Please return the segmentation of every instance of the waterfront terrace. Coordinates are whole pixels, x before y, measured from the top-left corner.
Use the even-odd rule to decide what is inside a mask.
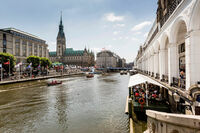
[[[190,102],[184,99],[181,99],[182,101],[181,105],[190,105],[190,111],[187,110],[186,113],[193,114],[200,114],[200,90],[199,86],[200,82],[200,59],[199,61],[200,55],[200,16],[200,0],[158,0],[157,16],[153,25],[144,44],[140,48],[137,56],[135,60],[135,68],[141,72],[149,76],[162,82],[168,86],[175,88],[175,92],[177,92],[182,96],[184,95],[185,98],[190,100]],[[169,91],[169,95],[173,96],[174,92]]]

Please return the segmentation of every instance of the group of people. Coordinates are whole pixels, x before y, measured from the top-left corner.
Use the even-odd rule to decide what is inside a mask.
[[[154,85],[150,85],[148,86],[148,90],[146,91],[142,85],[137,85],[133,90],[134,95],[135,99],[135,101],[140,103],[142,98],[143,100],[141,101],[145,101],[146,97],[148,99],[149,103],[157,103],[163,100],[162,97],[161,93],[160,92],[159,87],[155,87]]]

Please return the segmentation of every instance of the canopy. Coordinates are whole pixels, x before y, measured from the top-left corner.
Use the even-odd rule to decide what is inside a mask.
[[[159,86],[166,88],[168,88],[164,86],[158,82],[144,75],[140,74],[134,74],[136,75],[131,76],[129,82],[128,87],[130,87],[138,85],[143,83],[147,83],[145,82],[149,83]]]

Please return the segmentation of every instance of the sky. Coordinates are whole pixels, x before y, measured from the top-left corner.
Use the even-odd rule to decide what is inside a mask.
[[[39,37],[46,41],[49,46],[50,51],[56,51],[56,39],[58,32],[58,27],[60,19],[61,12],[62,10],[62,15],[65,35],[66,37],[66,46],[78,50],[84,49],[85,47],[90,49],[96,53],[101,51],[104,48],[112,51],[121,57],[126,59],[128,62],[132,62],[136,56],[139,46],[143,44],[154,21],[156,16],[157,0],[1,0],[0,17],[0,28],[14,27],[15,28],[30,33]]]

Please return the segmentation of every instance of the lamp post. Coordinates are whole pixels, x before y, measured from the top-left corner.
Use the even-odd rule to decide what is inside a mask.
[[[9,65],[9,78],[10,76],[10,59],[8,59]]]
[[[173,95],[174,99],[176,103],[176,111],[177,109],[177,102],[181,101],[180,100],[180,97],[177,93],[176,91]]]
[[[1,73],[1,81],[3,81],[3,66],[2,61],[2,57],[0,57],[1,65],[0,63]]]

